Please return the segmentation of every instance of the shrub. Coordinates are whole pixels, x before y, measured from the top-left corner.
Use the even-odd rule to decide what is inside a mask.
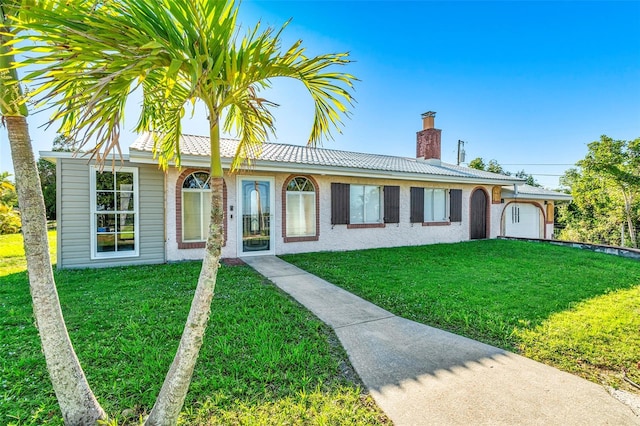
[[[18,233],[21,229],[21,222],[20,215],[19,211],[15,210],[11,207],[4,204],[0,203],[0,235],[5,234],[9,234]]]

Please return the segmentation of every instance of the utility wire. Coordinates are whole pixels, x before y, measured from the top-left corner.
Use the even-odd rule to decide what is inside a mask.
[[[500,165],[505,166],[575,166],[575,162],[574,164],[552,163],[504,163],[500,163]]]

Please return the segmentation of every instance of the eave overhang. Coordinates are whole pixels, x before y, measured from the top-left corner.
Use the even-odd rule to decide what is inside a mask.
[[[516,200],[520,199],[525,200],[535,200],[558,201],[572,201],[573,199],[571,195],[567,194],[556,193],[542,194],[536,194],[518,193],[517,195],[512,191],[508,191],[508,192],[503,189],[502,194],[502,198],[512,200]]]

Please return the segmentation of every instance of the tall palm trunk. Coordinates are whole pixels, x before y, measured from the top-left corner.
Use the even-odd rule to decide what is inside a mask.
[[[212,152],[210,185],[212,190],[210,226],[201,270],[189,313],[178,349],[153,408],[145,424],[154,426],[159,425],[171,426],[176,424],[187,393],[209,318],[223,241],[223,181],[220,163],[218,142],[219,138],[218,128],[216,124],[211,130]]]
[[[36,322],[43,348],[47,367],[65,423],[72,425],[94,425],[98,419],[104,419],[106,415],[91,391],[73,348],[65,325],[53,276],[49,253],[44,202],[35,160],[33,154],[26,118],[22,116],[5,116],[4,120],[8,131],[22,221],[22,231],[27,262],[31,294]]]

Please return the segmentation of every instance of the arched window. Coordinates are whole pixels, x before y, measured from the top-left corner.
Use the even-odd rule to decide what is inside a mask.
[[[209,182],[209,173],[200,171],[189,174],[184,180],[182,186],[182,242],[201,242],[206,240],[207,236],[210,219],[211,199],[211,192]]]
[[[306,240],[309,236],[312,239],[317,239],[318,230],[317,227],[317,192],[316,187],[309,177],[298,176],[291,179],[286,186],[286,231],[285,238],[292,238],[296,239],[300,237]]]

